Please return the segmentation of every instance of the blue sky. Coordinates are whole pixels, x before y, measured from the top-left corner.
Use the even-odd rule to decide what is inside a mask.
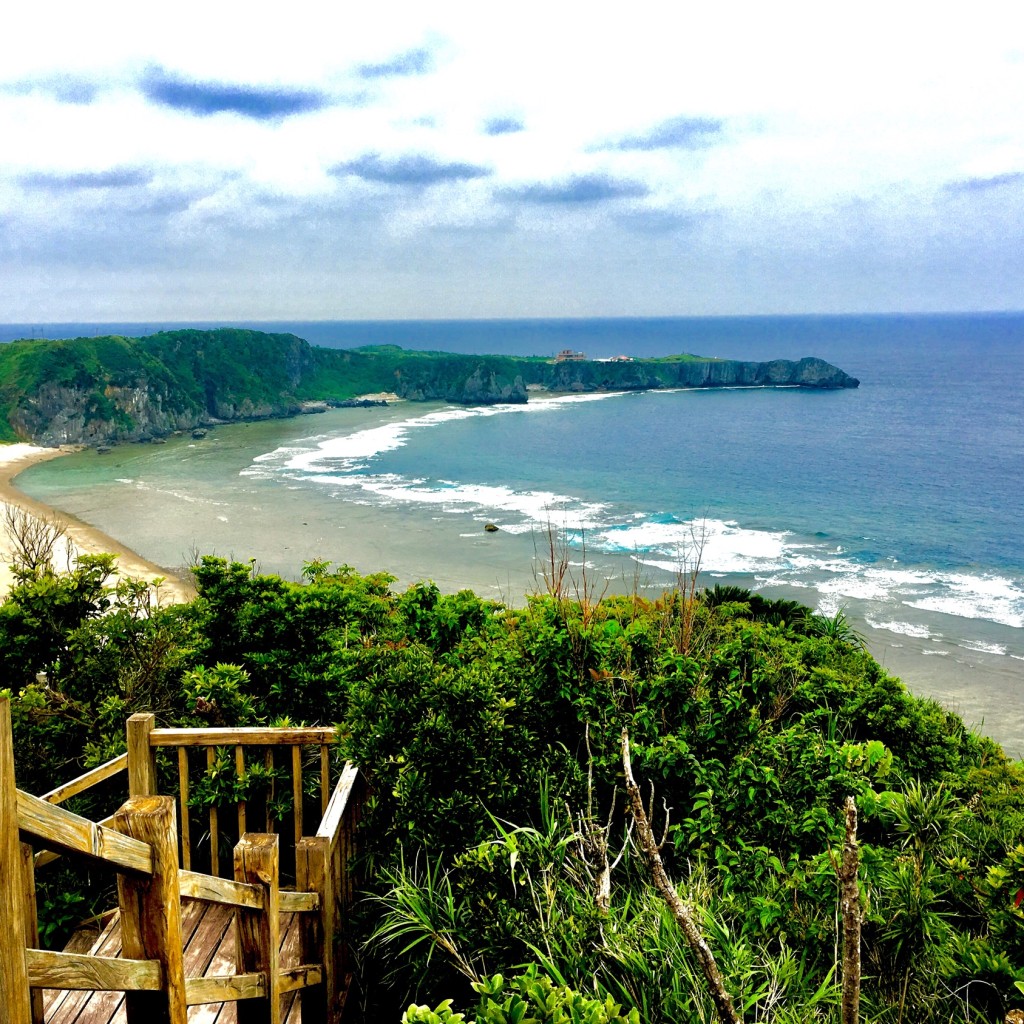
[[[571,316],[1024,309],[1024,6],[1019,3],[716,3],[655,2],[605,8],[591,3],[292,3],[79,4],[61,1],[7,13],[0,43],[0,321]]]

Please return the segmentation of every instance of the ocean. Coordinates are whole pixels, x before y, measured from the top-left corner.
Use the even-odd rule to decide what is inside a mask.
[[[296,333],[317,345],[401,344],[407,348],[544,355],[569,346],[595,358],[689,352],[743,360],[820,356],[862,380],[856,391],[816,392],[792,388],[654,392],[533,399],[529,405],[472,408],[404,403],[384,409],[342,410],[291,420],[216,428],[202,442],[180,437],[160,446],[121,446],[107,456],[88,452],[36,466],[18,478],[19,487],[106,530],[157,563],[177,567],[198,551],[256,559],[262,569],[296,578],[304,560],[323,557],[367,571],[390,570],[402,584],[429,577],[448,591],[467,585],[486,595],[515,601],[542,583],[537,574],[552,528],[565,540],[576,581],[594,592],[635,588],[656,594],[699,561],[703,583],[732,583],[799,600],[826,614],[844,609],[880,660],[916,691],[940,698],[1019,756],[1024,753],[1024,537],[1021,522],[1024,469],[1024,314],[983,315],[703,318],[543,321],[263,323],[245,326]],[[146,333],[175,324],[4,326],[0,337]]]

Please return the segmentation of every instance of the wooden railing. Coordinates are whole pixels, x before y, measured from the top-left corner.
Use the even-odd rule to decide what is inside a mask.
[[[13,1024],[43,1024],[43,988],[124,991],[128,1024],[184,1024],[189,1005],[245,1000],[247,1024],[279,1024],[281,994],[300,989],[303,1024],[332,1024],[342,1018],[351,974],[344,937],[345,921],[355,895],[349,865],[362,797],[362,779],[354,766],[346,765],[329,800],[326,792],[328,730],[158,730],[150,715],[129,719],[127,754],[39,798],[16,789],[9,701],[0,699],[0,965],[0,1018]],[[179,748],[179,790],[183,822],[188,820],[187,759],[180,752],[195,747],[233,746],[240,774],[245,770],[245,746],[291,746],[296,823],[293,854],[297,892],[280,890],[280,836],[245,832],[245,807],[238,809],[240,836],[234,848],[234,880],[189,869],[190,846],[183,835],[180,848],[187,867],[179,869],[179,841],[174,798],[156,794],[155,748],[174,745]],[[35,897],[35,867],[59,851],[111,865],[117,873],[123,956],[116,958],[39,950]],[[235,973],[223,977],[186,978],[183,963],[180,899],[184,896],[234,907],[239,951]],[[61,808],[58,803],[127,768],[130,799],[109,819],[97,824]],[[312,743],[320,747],[322,819],[314,836],[302,836],[302,747]],[[301,966],[283,969],[278,961],[280,914],[301,913]]]

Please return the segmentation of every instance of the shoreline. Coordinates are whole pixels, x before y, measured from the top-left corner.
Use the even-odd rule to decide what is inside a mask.
[[[155,563],[146,559],[108,534],[68,513],[31,497],[18,489],[14,482],[17,476],[31,466],[80,450],[80,446],[62,446],[58,448],[47,448],[28,443],[0,444],[0,511],[11,505],[41,520],[55,522],[64,528],[74,550],[84,554],[114,554],[117,560],[114,579],[128,577],[144,580],[151,584],[157,577],[163,580],[159,587],[160,603],[184,603],[197,596],[194,585]],[[12,551],[6,532],[0,530],[0,601],[6,595],[13,581],[9,569]]]

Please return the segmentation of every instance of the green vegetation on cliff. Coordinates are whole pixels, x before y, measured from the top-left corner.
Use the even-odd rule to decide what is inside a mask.
[[[313,562],[299,585],[215,558],[203,558],[195,571],[200,596],[188,605],[154,609],[137,588],[113,595],[105,585],[108,561],[91,557],[67,576],[29,568],[0,610],[0,677],[11,692],[21,786],[39,792],[123,750],[125,716],[153,709],[161,725],[252,724],[281,720],[339,724],[342,756],[356,760],[374,788],[361,828],[365,893],[356,929],[365,1021],[407,1021],[459,1020],[451,1007],[475,1007],[478,1023],[512,1019],[671,1022],[714,1018],[700,975],[631,838],[622,791],[621,732],[629,732],[634,772],[651,800],[668,872],[694,910],[744,1020],[839,1022],[837,861],[843,845],[843,800],[853,795],[860,812],[864,1022],[994,1021],[1024,1002],[1024,771],[936,703],[913,697],[875,662],[843,620],[733,589],[589,600],[553,587],[516,608],[423,584],[396,594],[389,578]],[[50,931],[88,914],[92,892],[60,867],[39,873]],[[192,796],[197,808],[219,801],[217,764]],[[605,899],[599,899],[602,866],[613,864]]]
[[[541,358],[406,351],[394,345],[348,350],[318,348],[293,335],[224,328],[216,331],[180,330],[133,339],[120,337],[81,338],[67,341],[23,340],[0,346],[0,440],[26,439],[46,444],[107,442],[159,436],[213,421],[288,416],[302,411],[304,402],[342,402],[366,393],[395,392],[402,398],[470,403],[525,402],[529,385],[561,391],[634,390],[663,387],[785,384],[819,388],[854,387],[857,382],[833,366],[815,359],[753,363],[685,356],[621,362],[588,361],[557,363]]]

